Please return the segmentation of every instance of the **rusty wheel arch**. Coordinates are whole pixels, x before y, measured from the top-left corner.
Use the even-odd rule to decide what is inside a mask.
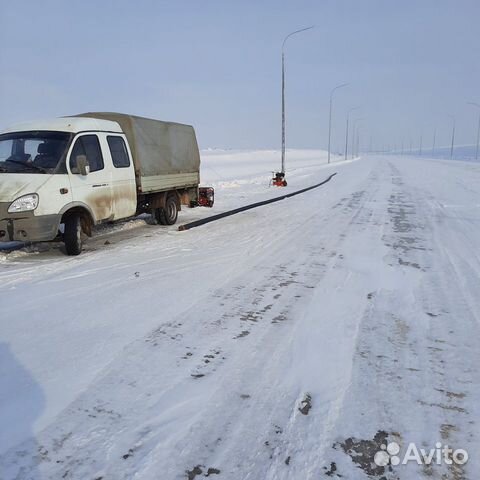
[[[81,223],[83,232],[90,237],[92,236],[92,230],[95,223],[91,213],[85,208],[81,206],[73,206],[63,213],[60,223],[64,223],[66,218],[72,215],[79,215],[81,219]]]
[[[178,210],[181,211],[181,197],[180,193],[176,190],[171,190],[167,191],[155,193],[149,195],[149,203],[152,209],[161,208],[165,208],[166,200],[169,195],[173,195],[176,201]]]

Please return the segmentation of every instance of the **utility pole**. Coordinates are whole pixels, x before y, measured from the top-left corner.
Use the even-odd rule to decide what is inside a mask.
[[[353,125],[352,143],[351,144],[352,152],[352,156],[351,158],[353,159],[355,155],[355,147],[356,131],[357,127],[356,126],[359,121],[363,120],[363,118],[358,118],[354,120]]]
[[[359,154],[360,141],[359,132],[361,128],[361,126],[359,126],[356,130],[356,156],[360,155]]]
[[[344,159],[347,160],[348,154],[348,147],[349,127],[349,119],[350,113],[360,108],[361,107],[356,107],[349,109],[347,113],[346,124],[346,131],[345,144],[345,148]]]
[[[433,139],[432,152],[432,156],[433,158],[435,153],[436,139],[436,129],[435,127],[433,134]]]
[[[351,144],[351,152],[352,150],[351,158],[353,159],[355,156],[355,151],[354,153],[355,147],[355,134],[356,122],[354,122],[353,127],[352,137]]]
[[[478,122],[477,132],[476,147],[475,160],[478,160],[479,156],[479,152],[480,136],[480,112]],[[480,109],[480,104],[479,104],[472,102],[468,102],[468,104],[472,105]]]
[[[301,32],[315,28],[312,26],[305,28],[292,32],[285,37],[283,41],[282,48],[282,86],[281,90],[282,94],[282,140],[281,163],[281,173],[284,177],[285,171],[286,144],[285,122],[286,124],[285,105],[285,45],[288,39],[292,36]]]
[[[335,92],[335,91],[348,85],[348,83],[344,83],[344,84],[337,85],[337,86],[333,88],[330,94],[329,113],[329,123],[328,144],[328,163],[330,163],[331,149],[331,138],[332,116],[333,96]]]
[[[422,134],[420,137],[419,151],[419,155],[422,156],[423,139],[423,138]]]
[[[450,159],[453,159],[454,146],[455,136],[456,124],[456,120],[454,116],[450,114],[447,115],[452,119],[452,133],[451,142]]]

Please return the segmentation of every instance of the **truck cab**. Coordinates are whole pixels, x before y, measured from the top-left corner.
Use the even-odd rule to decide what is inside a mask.
[[[0,241],[50,241],[57,237],[61,223],[75,213],[86,232],[94,225],[106,221],[111,221],[132,216],[137,211],[137,197],[134,166],[128,143],[119,125],[114,121],[72,117],[17,125],[0,133]]]

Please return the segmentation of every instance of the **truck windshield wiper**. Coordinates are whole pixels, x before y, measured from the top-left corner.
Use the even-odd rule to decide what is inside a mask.
[[[47,173],[49,172],[45,169],[36,165],[32,164],[28,164],[24,162],[17,160],[12,159],[8,159],[4,162],[9,162],[21,165],[25,167],[33,169],[39,171],[43,173]]]

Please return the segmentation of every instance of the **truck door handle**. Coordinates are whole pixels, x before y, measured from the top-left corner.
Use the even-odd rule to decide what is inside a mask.
[[[94,184],[93,183],[92,188],[105,187],[109,185],[105,183],[103,184]]]

